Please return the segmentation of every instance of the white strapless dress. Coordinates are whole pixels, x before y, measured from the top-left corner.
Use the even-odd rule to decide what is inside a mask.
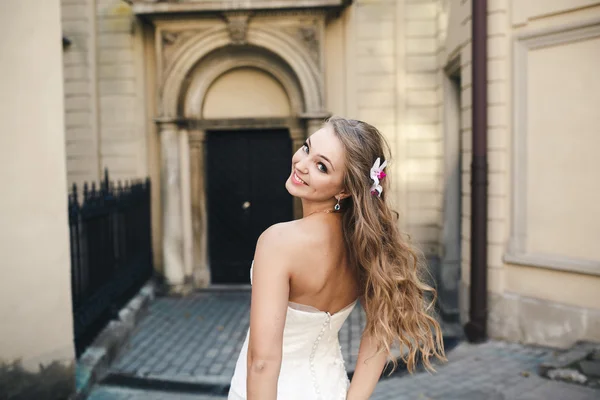
[[[346,319],[356,305],[356,301],[334,314],[321,311],[313,307],[289,302],[283,335],[282,362],[278,383],[278,400],[345,400],[349,384],[338,338],[338,333]],[[228,400],[246,400],[247,357],[249,330],[239,356],[231,383]]]

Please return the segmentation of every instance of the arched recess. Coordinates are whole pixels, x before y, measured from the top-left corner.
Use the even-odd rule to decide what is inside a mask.
[[[281,61],[277,57],[259,53],[247,53],[243,51],[231,51],[226,57],[215,54],[214,58],[209,55],[206,60],[197,64],[187,80],[189,82],[183,90],[179,107],[178,114],[188,118],[199,119],[203,118],[201,111],[204,107],[207,91],[216,80],[226,73],[236,68],[254,68],[267,73],[283,87],[289,99],[292,112],[291,117],[299,117],[304,111],[304,97],[299,82],[293,72]]]
[[[299,83],[304,101],[303,113],[324,113],[323,100],[324,86],[317,66],[306,49],[286,34],[270,28],[257,28],[248,30],[247,43],[252,46],[265,49],[276,55],[285,62]],[[214,51],[230,44],[230,37],[225,27],[208,32],[199,34],[191,38],[175,53],[172,67],[168,70],[163,86],[160,111],[162,117],[178,117],[179,108],[182,91],[185,81],[194,67],[201,60]]]
[[[282,31],[266,27],[252,28],[247,33],[245,45],[232,45],[228,30],[224,27],[218,27],[191,37],[175,51],[167,69],[161,73],[161,81],[158,122],[161,130],[162,178],[164,229],[163,245],[165,254],[171,257],[165,261],[166,276],[171,281],[179,281],[190,276],[196,287],[206,286],[211,281],[207,255],[207,222],[204,165],[204,130],[189,121],[202,121],[203,103],[211,84],[222,75],[235,68],[246,67],[259,69],[268,74],[283,87],[290,101],[291,114],[285,122],[277,126],[289,129],[295,150],[300,147],[308,132],[316,131],[327,114],[324,109],[324,85],[320,69],[305,47],[293,37]],[[258,119],[253,127],[274,127],[271,122]],[[296,201],[294,207],[294,215],[301,216],[301,203]],[[176,121],[188,121],[186,130]]]
[[[229,119],[285,119],[289,120],[289,116],[294,115],[290,106],[290,100],[283,86],[269,74],[260,69],[249,67],[237,67],[229,70],[218,77],[208,89],[202,103],[202,120],[211,121]]]

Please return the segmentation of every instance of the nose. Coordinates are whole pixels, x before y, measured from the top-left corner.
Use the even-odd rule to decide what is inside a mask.
[[[307,161],[305,157],[303,158],[302,158],[296,163],[295,168],[299,171],[304,174],[308,174],[308,170]]]

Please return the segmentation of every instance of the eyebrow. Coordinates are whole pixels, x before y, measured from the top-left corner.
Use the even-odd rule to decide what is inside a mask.
[[[328,158],[323,155],[319,154],[316,155],[322,158],[328,162],[331,166],[334,171],[335,171],[335,168],[333,164]],[[309,147],[312,147],[311,143],[310,138],[307,138],[307,140]]]

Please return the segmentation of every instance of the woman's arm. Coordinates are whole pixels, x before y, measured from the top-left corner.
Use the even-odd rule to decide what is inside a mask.
[[[361,340],[356,367],[347,396],[347,400],[368,400],[372,394],[386,364],[387,360],[387,355],[385,351],[377,354],[378,346],[377,340],[363,333]]]
[[[254,261],[252,295],[250,317],[250,332],[247,365],[247,400],[277,400],[277,384],[281,365],[283,333],[287,310],[289,295],[289,286],[290,276],[285,245],[282,241],[281,226],[275,225],[264,232],[258,240]]]

